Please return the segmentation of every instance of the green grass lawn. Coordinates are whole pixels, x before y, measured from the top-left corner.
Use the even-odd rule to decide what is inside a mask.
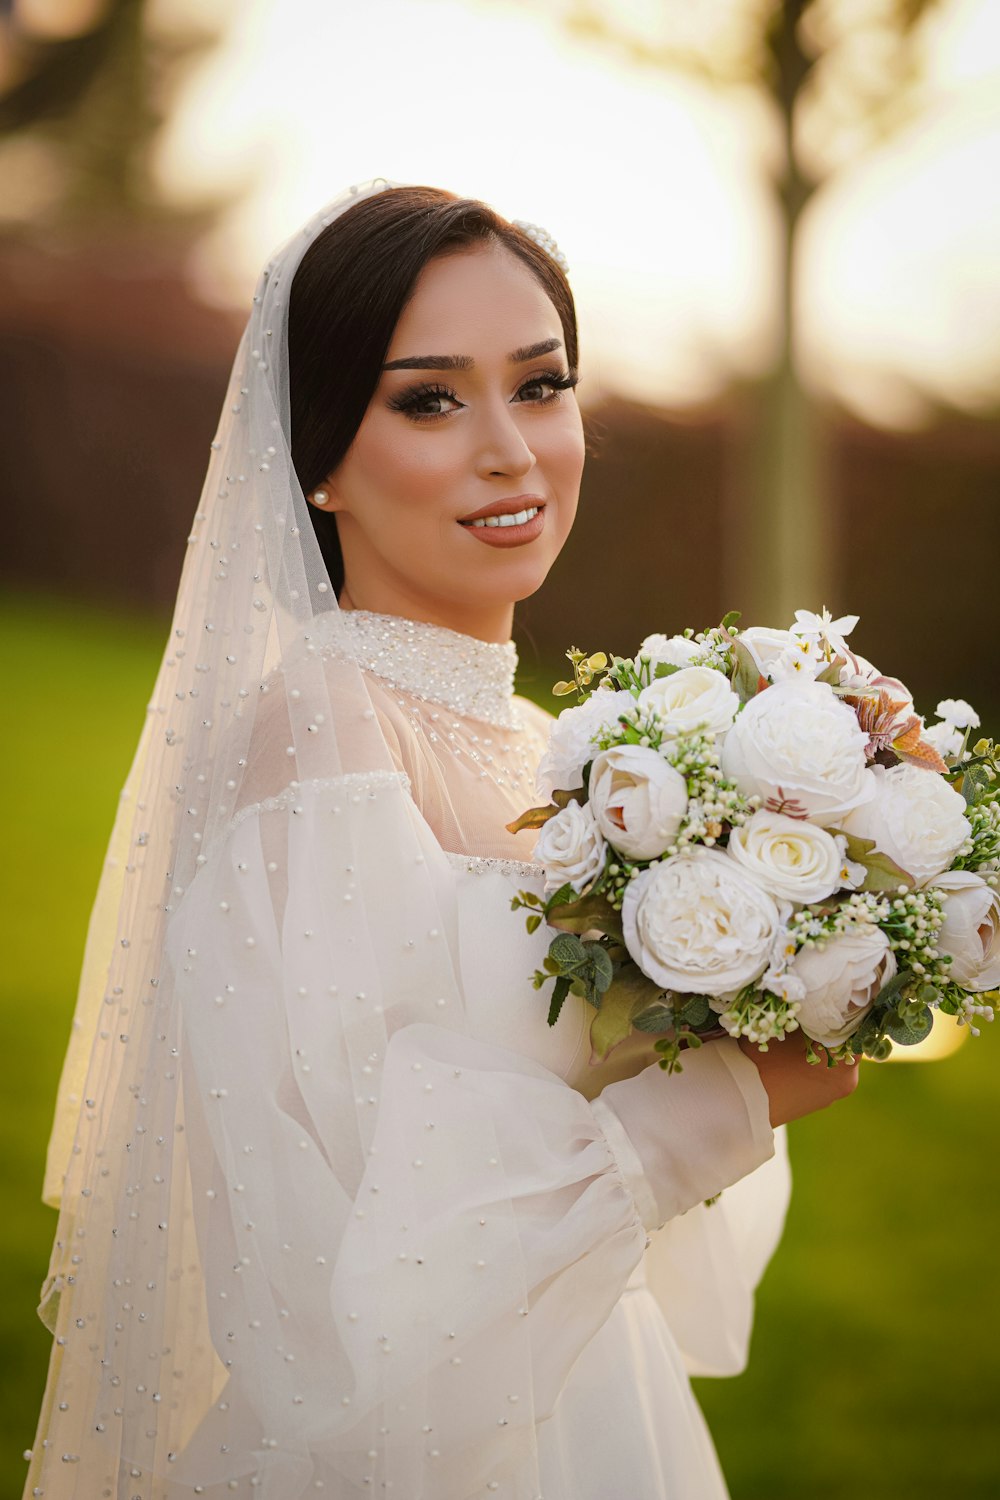
[[[999,1121],[1000,1028],[940,1064],[867,1067],[852,1101],[794,1126],[791,1139],[796,1184],[787,1232],[760,1292],[751,1369],[736,1380],[697,1383],[736,1500],[970,1500],[1000,1495],[1000,1446],[996,1439],[1000,1368],[996,1270],[1000,1221],[995,1155]],[[3,1271],[0,1496],[20,1496],[25,1467],[20,1452],[32,1443],[51,1340],[34,1313],[57,1218],[39,1199],[57,1077],[68,1035],[87,921],[106,841],[153,680],[167,626],[14,596],[0,605],[10,726],[3,742],[8,838],[4,907],[8,919],[0,1012],[0,1043],[6,1062],[0,1129],[10,1191],[0,1230]],[[532,669],[532,694],[549,679]]]

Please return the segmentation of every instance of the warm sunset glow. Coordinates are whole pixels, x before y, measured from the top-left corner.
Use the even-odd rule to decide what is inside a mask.
[[[959,1026],[953,1018],[940,1012],[935,1017],[933,1029],[925,1041],[913,1047],[895,1047],[888,1062],[932,1062],[948,1056],[957,1051],[970,1036],[969,1026],[965,1025]]]
[[[575,43],[535,14],[453,0],[383,0],[350,10],[294,1],[234,13],[225,44],[192,78],[161,147],[160,172],[172,195],[191,199],[252,175],[251,189],[204,248],[198,274],[219,295],[247,297],[260,262],[276,241],[348,182],[383,174],[393,180],[428,182],[484,198],[510,216],[542,223],[567,253],[581,312],[586,388],[609,384],[640,399],[690,402],[714,395],[734,371],[751,375],[771,358],[774,334],[776,228],[764,166],[771,125],[760,101],[750,94],[731,101],[698,81],[637,72]],[[308,33],[317,66],[304,78],[302,38]]]
[[[350,7],[321,0],[154,0],[152,19],[161,28],[216,21],[225,31],[219,46],[192,71],[159,144],[158,175],[173,200],[196,203],[237,189],[237,200],[199,252],[194,274],[211,297],[244,303],[261,260],[297,223],[350,182],[376,176],[448,186],[547,227],[566,252],[581,309],[586,399],[612,387],[640,400],[682,405],[709,399],[733,379],[762,373],[773,360],[778,333],[779,227],[771,179],[777,168],[777,123],[765,98],[751,86],[716,88],[693,75],[638,66],[567,34],[558,24],[559,6],[533,9],[474,0],[374,0]],[[922,78],[909,120],[881,144],[853,151],[841,141],[836,169],[807,208],[799,244],[798,355],[808,382],[872,421],[909,427],[924,421],[935,401],[984,412],[1000,397],[1000,191],[1000,8],[991,0],[946,0],[921,23]],[[733,37],[745,44],[739,26],[755,19],[749,6],[733,8]],[[635,28],[637,0],[618,0],[618,14]],[[822,139],[824,121],[813,113],[812,137]]]
[[[13,11],[20,29],[38,39],[55,40],[77,36],[90,29],[106,9],[106,0],[14,0]]]

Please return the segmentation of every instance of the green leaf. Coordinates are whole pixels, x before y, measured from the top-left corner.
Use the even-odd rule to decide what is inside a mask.
[[[875,1017],[879,1030],[883,1029],[883,1019],[888,1011],[902,999],[904,992],[914,983],[915,977],[910,970],[899,970],[878,994],[874,1011],[869,1013],[868,1021]]]
[[[723,618],[720,627],[723,631],[732,632],[742,616],[742,612],[737,610],[728,612]]]
[[[915,884],[913,877],[899,867],[888,855],[876,850],[875,841],[837,829],[829,829],[834,836],[843,835],[847,841],[847,854],[849,859],[864,866],[866,871],[866,877],[861,887],[862,891],[879,892],[894,892],[901,884],[911,890]]]
[[[632,1030],[630,1018],[634,1003],[634,997],[627,986],[619,986],[616,982],[603,996],[598,1010],[591,1024],[590,1032],[592,1051],[591,1063],[605,1060],[613,1048],[626,1039]]]
[[[676,1027],[677,1017],[673,1005],[658,1001],[632,1015],[632,1026],[637,1030],[647,1034],[656,1035],[670,1032]]]
[[[563,809],[571,802],[585,803],[587,799],[586,787],[582,785],[572,790],[560,789],[554,790],[552,794],[553,801],[559,810]]]
[[[559,807],[555,805],[549,805],[542,807],[534,807],[527,810],[512,822],[505,825],[508,832],[515,833],[527,829],[538,829],[558,813]]]
[[[986,791],[991,790],[991,783],[984,767],[980,765],[966,768],[962,780],[961,791],[968,807],[976,805]]]
[[[541,915],[536,913],[528,916],[526,920],[526,927],[529,934],[533,934],[541,924],[543,919]]]
[[[589,893],[577,899],[575,891],[571,900],[560,904],[558,911],[550,910],[548,916],[550,924],[567,933],[581,933],[596,929],[624,944],[624,938],[621,914],[611,904],[603,893]]]
[[[903,870],[886,854],[880,852],[860,862],[864,864],[867,872],[861,890],[867,892],[893,892],[901,885],[911,889],[916,885],[913,877]]]
[[[658,662],[655,667],[653,674],[654,679],[664,678],[674,674],[682,669],[679,665],[662,662]]]
[[[605,993],[613,982],[614,970],[610,957],[602,946],[596,942],[585,942],[583,946],[591,965],[592,982],[595,990],[600,994]]]
[[[713,1015],[712,1009],[707,996],[701,995],[690,995],[679,1012],[679,1019],[682,1024],[695,1029],[702,1028]]]
[[[768,685],[766,681],[761,675],[757,664],[747,646],[740,640],[736,638],[731,649],[734,663],[731,685],[744,704],[753,698]]]
[[[892,1011],[886,1019],[885,1032],[895,1043],[905,1046],[917,1045],[929,1035],[933,1025],[933,1013],[929,1006],[906,1006],[902,1012]]]
[[[548,1016],[548,1026],[554,1026],[558,1018],[570,988],[568,980],[564,977],[560,977],[556,981],[553,991]]]
[[[661,1053],[658,1065],[669,1074],[684,1071],[680,1062],[681,1048],[679,1039],[674,1036],[659,1040],[655,1044],[655,1050]]]
[[[543,910],[547,917],[553,908],[564,904],[571,903],[576,900],[577,894],[573,886],[567,882],[556,890],[543,904]]]
[[[632,1017],[662,998],[663,990],[644,975],[633,962],[629,961],[616,972],[611,985],[600,1001],[600,1009],[591,1026],[592,1062],[603,1061],[612,1048],[627,1037],[632,1029]]]
[[[563,973],[575,972],[587,961],[583,945],[578,936],[563,932],[553,939],[549,949],[549,957]]]
[[[835,688],[840,688],[840,677],[841,669],[847,665],[846,658],[838,655],[834,657],[814,679]]]

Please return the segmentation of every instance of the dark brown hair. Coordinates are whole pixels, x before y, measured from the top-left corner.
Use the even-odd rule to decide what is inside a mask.
[[[578,365],[578,335],[573,297],[562,269],[534,240],[483,203],[427,186],[392,188],[358,201],[327,226],[304,254],[293,278],[288,309],[288,356],[292,462],[303,491],[307,496],[344,460],[379,382],[393,333],[424,266],[434,258],[485,242],[498,243],[525,262],[559,313],[569,368]],[[335,514],[308,507],[333,588],[339,594],[343,584],[343,565]]]

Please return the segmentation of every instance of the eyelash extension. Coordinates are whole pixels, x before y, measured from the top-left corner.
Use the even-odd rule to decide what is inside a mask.
[[[436,421],[449,413],[421,413],[415,409],[419,402],[429,397],[438,397],[458,402],[458,397],[453,389],[436,382],[422,382],[390,397],[387,402],[390,409],[401,412],[415,421]],[[575,387],[579,382],[579,375],[574,369],[566,373],[543,372],[522,382],[519,391],[528,386],[544,384],[552,387],[550,394],[537,401],[523,404],[542,406],[558,398],[561,393]]]

